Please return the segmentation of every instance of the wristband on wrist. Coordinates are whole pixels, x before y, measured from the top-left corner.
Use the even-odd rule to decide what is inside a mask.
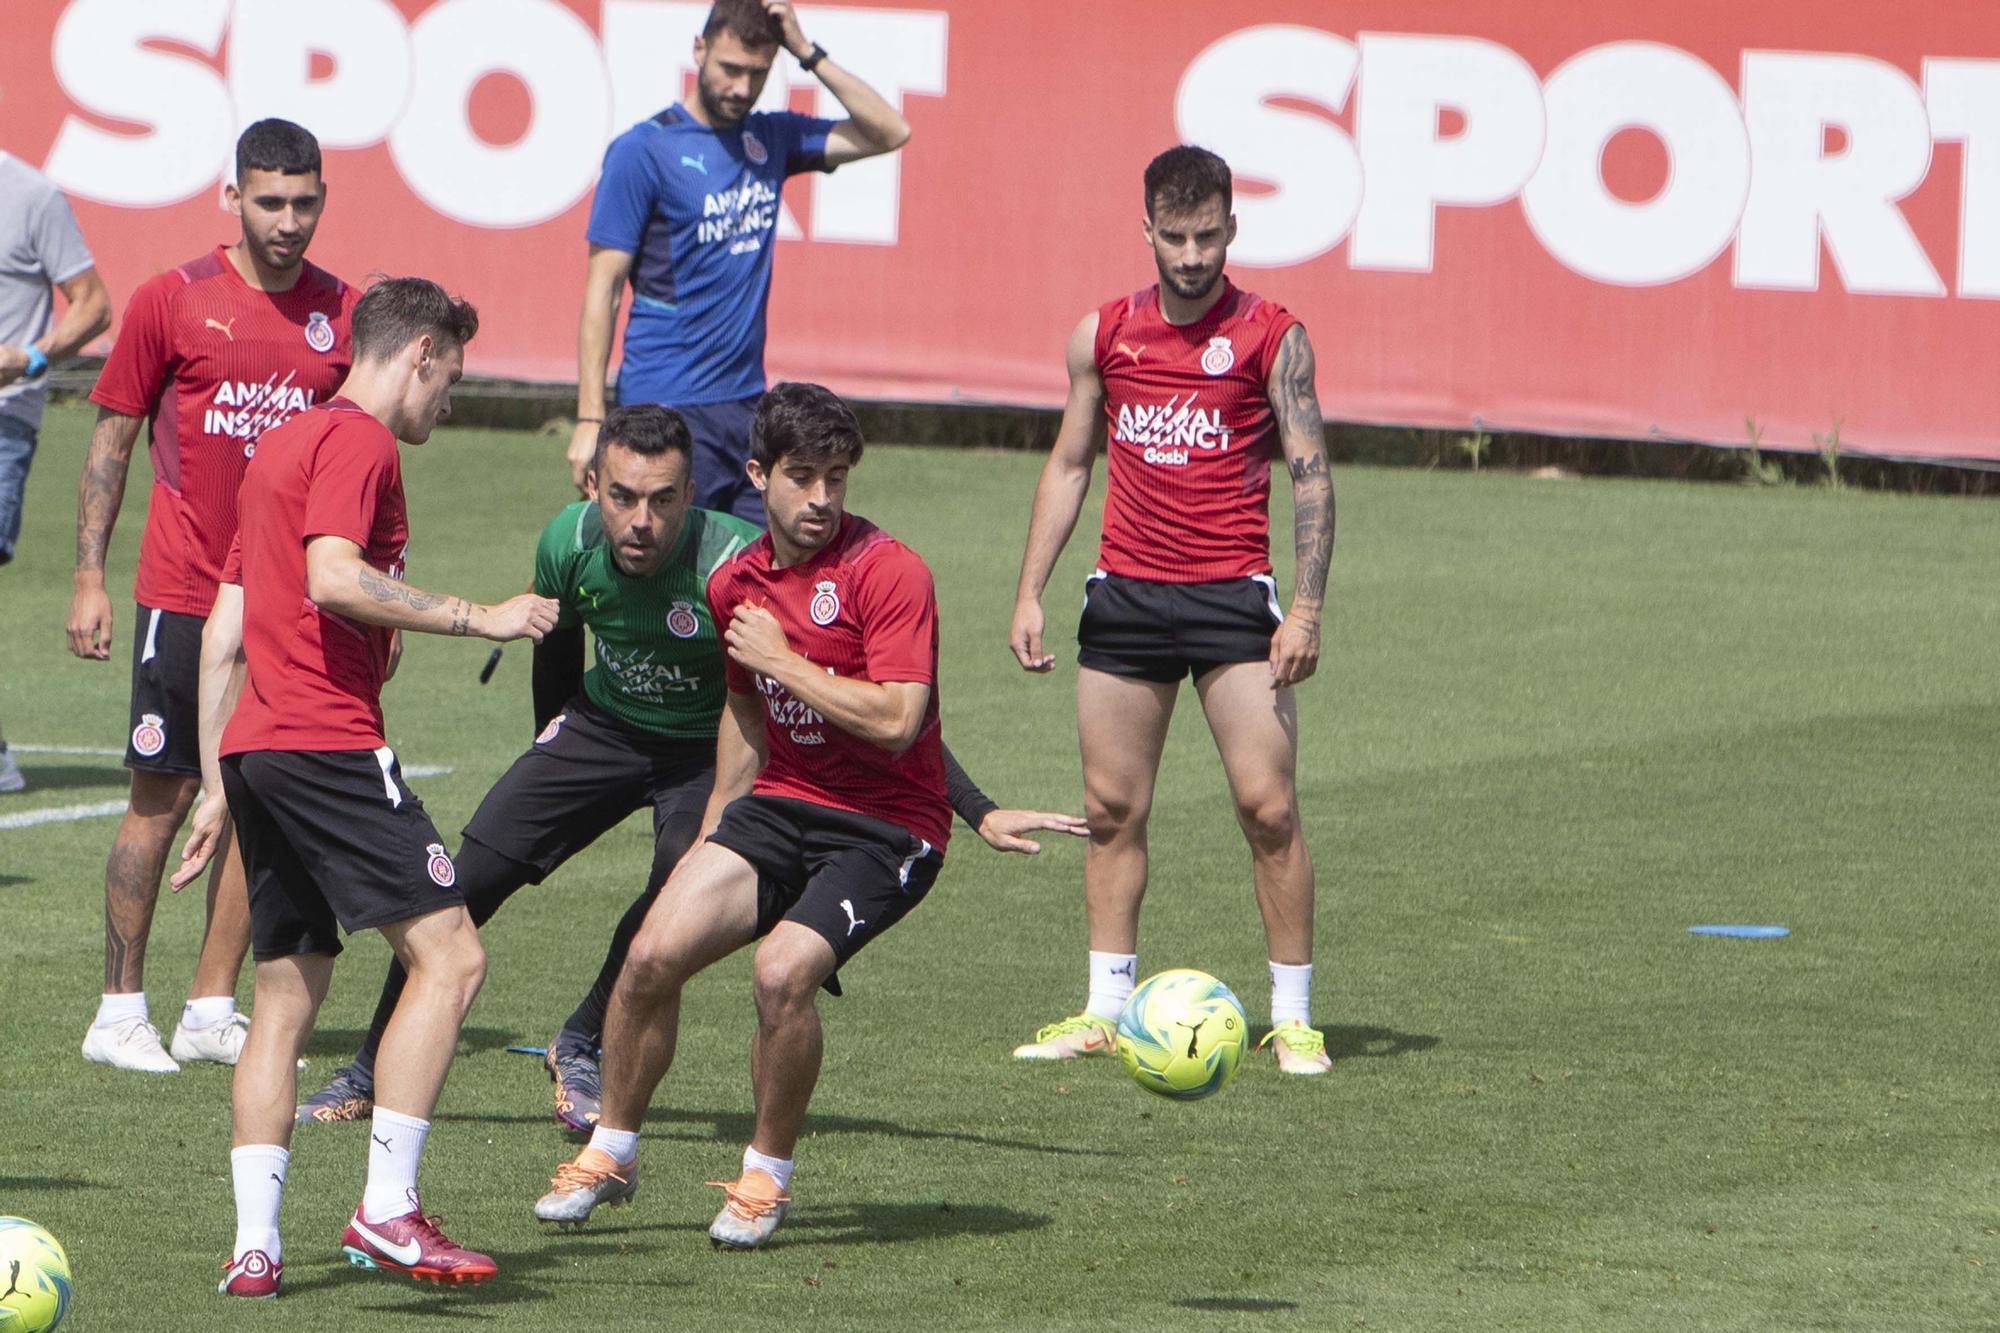
[[[604,418],[601,416],[589,416],[579,415],[576,419],[577,422],[582,423],[602,424]]]
[[[815,41],[809,54],[797,61],[802,70],[809,72],[813,71],[820,62],[825,59],[828,53],[821,45]]]
[[[38,346],[31,344],[25,348],[27,360],[23,375],[23,379],[33,379],[45,373],[49,366],[49,360],[45,352]]]

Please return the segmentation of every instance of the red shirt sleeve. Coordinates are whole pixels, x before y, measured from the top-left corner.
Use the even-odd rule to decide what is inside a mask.
[[[240,530],[232,539],[220,573],[219,582],[226,584],[242,585],[243,556]]]
[[[337,422],[315,446],[302,534],[305,540],[322,535],[342,537],[365,549],[368,545],[379,503],[400,478],[395,439],[378,423],[364,417],[359,420]]]
[[[937,611],[931,574],[918,555],[898,544],[875,553],[856,592],[868,680],[879,683],[901,681],[935,684],[936,674]]]
[[[709,577],[706,590],[712,620],[719,641],[726,632],[733,614],[736,598],[733,591],[730,565],[726,564]],[[732,692],[746,694],[755,692],[754,675],[730,657],[725,646],[723,655],[726,689]]]
[[[172,373],[173,351],[171,296],[179,280],[169,273],[150,280],[138,287],[128,304],[116,340],[90,396],[93,403],[131,417],[147,417],[158,402],[162,388]]]

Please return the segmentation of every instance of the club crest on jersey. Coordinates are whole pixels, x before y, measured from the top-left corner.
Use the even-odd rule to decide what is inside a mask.
[[[432,843],[427,846],[428,857],[427,870],[431,879],[441,887],[450,888],[454,886],[456,876],[455,867],[451,859],[446,853],[442,844]]]
[[[1202,355],[1200,363],[1203,370],[1211,376],[1219,376],[1228,372],[1234,366],[1234,353],[1230,338],[1218,335],[1210,339],[1209,345]]]
[[[761,166],[767,163],[769,156],[768,151],[759,138],[751,131],[746,129],[742,135],[742,144],[745,156],[752,164]]]
[[[683,600],[675,600],[666,616],[667,629],[676,637],[682,639],[692,639],[698,634],[700,626],[698,618],[691,604]]]
[[[309,314],[304,333],[305,340],[310,348],[322,354],[329,352],[335,347],[336,335],[331,325],[329,316],[323,312],[315,311]]]
[[[839,614],[840,603],[833,580],[824,580],[815,585],[816,593],[810,605],[809,614],[815,624],[825,626],[831,624]]]
[[[535,739],[535,745],[544,745],[554,740],[559,733],[566,718],[566,714],[560,713],[547,723]]]
[[[166,735],[163,717],[149,713],[143,715],[140,723],[131,733],[131,742],[134,752],[143,757],[150,758],[158,755],[165,749]]]

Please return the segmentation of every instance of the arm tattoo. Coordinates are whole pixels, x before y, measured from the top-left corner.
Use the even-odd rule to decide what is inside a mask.
[[[76,565],[80,569],[101,571],[105,566],[107,548],[126,485],[129,458],[92,448],[82,480],[77,531]]]
[[[415,610],[428,610],[443,604],[448,600],[444,595],[425,592],[411,588],[364,564],[357,575],[360,586],[375,601],[385,603],[400,602]]]
[[[464,636],[468,634],[471,615],[471,605],[462,599],[455,599],[452,607],[449,631],[453,636]]]
[[[1324,421],[1316,395],[1314,354],[1303,326],[1295,325],[1283,336],[1274,375],[1277,384],[1271,395],[1282,441],[1287,445],[1288,467],[1293,481],[1295,510],[1296,596],[1317,601],[1323,597],[1335,537],[1334,493],[1324,445]]]

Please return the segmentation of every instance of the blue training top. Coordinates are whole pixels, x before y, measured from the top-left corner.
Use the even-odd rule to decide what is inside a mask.
[[[834,121],[788,112],[753,112],[737,127],[718,131],[702,125],[677,104],[621,134],[607,148],[586,234],[589,243],[632,253],[632,302],[618,377],[618,402],[688,406],[741,400],[763,392],[766,315],[781,188],[788,175],[826,169],[825,144]]]

